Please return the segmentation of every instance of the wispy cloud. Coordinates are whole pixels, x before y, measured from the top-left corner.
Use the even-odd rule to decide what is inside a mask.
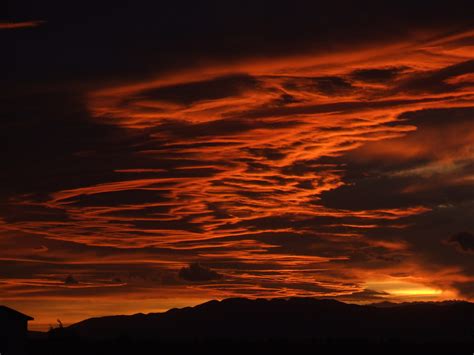
[[[39,20],[34,20],[36,21],[31,21],[13,22],[15,21],[8,22],[4,21],[0,22],[0,30],[5,29],[16,29],[27,28],[36,27],[41,25],[45,23],[45,21]]]
[[[0,262],[8,271],[0,281],[1,296],[14,303],[33,299],[68,303],[94,296],[99,303],[117,304],[127,297],[163,304],[163,298],[182,300],[243,296],[256,297],[291,296],[333,297],[361,302],[382,299],[409,300],[459,297],[473,299],[474,261],[467,245],[472,233],[474,105],[472,45],[473,31],[446,35],[426,30],[422,36],[403,36],[359,44],[343,41],[329,50],[314,44],[315,51],[266,52],[260,58],[243,51],[238,58],[218,64],[209,60],[181,71],[172,66],[124,78],[121,57],[79,55],[79,39],[53,59],[40,56],[40,64],[62,65],[72,52],[76,61],[50,74],[81,72],[96,60],[101,64],[94,74],[107,67],[107,79],[88,80],[83,86],[76,77],[62,85],[60,90],[46,84],[43,96],[23,94],[6,110],[12,121],[5,124],[10,144],[4,169],[7,188],[0,189]],[[87,48],[99,36],[93,47],[99,52],[104,39],[100,31],[84,40]],[[62,35],[54,34],[54,49],[69,45]],[[81,20],[72,30],[74,39],[82,38]],[[466,229],[468,237],[453,239],[448,237]],[[30,22],[22,27],[36,26],[41,22]],[[43,73],[30,73],[33,81]],[[143,56],[131,51],[134,60]]]

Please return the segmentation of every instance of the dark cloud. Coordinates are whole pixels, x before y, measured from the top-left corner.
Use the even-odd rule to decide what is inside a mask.
[[[32,204],[33,205],[12,202],[14,203],[0,203],[0,213],[5,221],[12,223],[24,221],[41,221],[45,222],[50,221],[66,221],[70,218],[64,210],[55,208],[51,208],[37,204],[38,205]]]
[[[285,154],[282,152],[276,149],[266,148],[250,148],[249,147],[248,152],[256,156],[260,156],[264,157],[269,160],[280,160],[284,158]]]
[[[474,196],[470,184],[458,186],[445,186],[445,181],[442,177],[438,179],[430,178],[421,178],[418,176],[403,177],[391,176],[371,176],[366,178],[356,179],[353,184],[348,184],[336,189],[322,193],[322,199],[325,205],[336,208],[344,208],[354,210],[360,210],[382,208],[390,208],[414,206],[418,205],[422,200],[424,205],[429,206],[434,206],[442,204],[459,203],[465,201],[470,201]]]
[[[461,232],[451,236],[447,241],[450,244],[456,245],[461,251],[466,252],[474,252],[474,234],[467,232]]]
[[[408,68],[404,68],[393,67],[391,68],[380,68],[360,69],[353,71],[350,75],[351,79],[372,83],[387,83],[397,78],[403,71]]]
[[[472,83],[466,83],[462,82],[458,83],[449,83],[448,80],[465,74],[474,73],[474,60],[469,60],[436,70],[416,73],[401,82],[394,90],[399,91],[418,93],[424,92],[439,93],[449,93],[466,86],[472,85]]]
[[[441,129],[454,125],[455,126],[460,123],[471,123],[474,116],[474,107],[470,106],[461,107],[443,108],[432,108],[405,112],[400,115],[399,118],[402,122],[407,122],[415,125],[421,129],[425,128],[434,127]],[[454,141],[455,145],[458,142]],[[451,142],[445,142],[446,144]],[[416,134],[417,132],[411,133]]]
[[[179,277],[184,280],[194,282],[205,282],[222,279],[222,275],[213,270],[202,265],[198,263],[192,263],[187,267],[183,267],[179,272]]]
[[[328,96],[337,96],[346,94],[355,89],[350,82],[342,77],[334,76],[328,76],[326,77],[293,77],[285,78],[283,85],[284,88],[288,90],[304,91],[322,94]],[[289,102],[295,102],[293,100]]]
[[[436,101],[436,99],[427,97],[429,98],[417,98],[401,100],[397,99],[393,100],[393,99],[377,101],[340,101],[332,103],[327,103],[303,105],[292,107],[272,107],[266,106],[242,112],[238,112],[238,116],[253,119],[260,119],[269,117],[299,115],[332,113],[343,112],[354,112],[366,110],[370,110],[399,107],[407,105],[412,105]]]
[[[352,85],[347,81],[342,78],[338,77],[322,77],[318,78],[313,78],[317,90],[324,94],[329,96],[336,95],[344,94],[353,89]]]
[[[338,208],[361,209],[386,208],[418,205],[422,203],[428,206],[458,203],[473,200],[472,185],[465,177],[471,175],[473,167],[470,152],[470,138],[474,131],[472,120],[474,113],[472,107],[452,107],[403,112],[398,118],[400,124],[413,124],[418,128],[402,137],[388,140],[382,145],[377,142],[370,142],[339,157],[331,159],[325,158],[321,161],[325,163],[337,163],[346,165],[345,180],[347,184],[336,189],[324,192],[322,196],[325,205]]]
[[[69,277],[68,275],[64,281],[64,284],[67,285],[78,285],[79,283],[79,281],[71,275],[69,275]]]
[[[107,191],[103,192],[99,191],[94,194],[87,194],[70,197],[62,200],[65,203],[79,207],[94,206],[104,206],[119,205],[124,202],[128,204],[138,204],[155,202],[162,202],[171,201],[165,197],[167,190],[159,191],[148,191],[133,189],[124,191]]]
[[[463,297],[466,297],[470,299],[474,298],[474,283],[471,281],[467,282],[456,282],[454,285],[460,292]]]
[[[387,299],[391,295],[386,292],[382,292],[369,289],[364,289],[364,290],[352,293],[353,294],[343,295],[335,298],[347,302],[361,302],[359,301],[368,302],[366,301],[373,302],[382,301]]]
[[[274,129],[285,129],[296,126],[301,125],[301,122],[296,119],[290,119],[285,121],[275,122],[268,122],[257,120],[248,119],[243,115],[239,113],[239,117],[230,117],[222,119],[213,120],[209,122],[191,124],[186,122],[167,122],[160,126],[162,131],[171,133],[174,137],[194,137],[225,136],[230,136],[246,132],[253,130],[269,128]],[[187,147],[193,147],[191,144]]]
[[[250,75],[231,75],[209,80],[188,83],[162,87],[155,89],[151,89],[137,93],[138,99],[151,99],[161,101],[166,101],[181,104],[188,105],[199,101],[220,99],[230,96],[235,96],[246,90],[255,89],[258,85],[258,81]]]

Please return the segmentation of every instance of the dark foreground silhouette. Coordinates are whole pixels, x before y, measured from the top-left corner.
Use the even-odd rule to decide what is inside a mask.
[[[197,306],[170,310],[164,313],[138,314],[127,316],[112,316],[88,319],[64,328],[55,328],[43,337],[36,335],[29,342],[29,354],[160,354],[213,353],[256,353],[265,354],[276,351],[287,353],[308,352],[314,354],[345,354],[355,352],[385,354],[474,354],[474,303],[458,302],[358,305],[344,303],[333,300],[302,298],[263,300],[233,299],[211,301]]]

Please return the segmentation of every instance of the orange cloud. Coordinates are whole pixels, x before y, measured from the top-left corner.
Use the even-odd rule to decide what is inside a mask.
[[[352,48],[330,53],[247,61],[225,65],[208,65],[182,72],[170,72],[152,79],[92,90],[86,96],[86,105],[94,121],[136,133],[141,138],[121,143],[131,152],[128,160],[113,151],[104,165],[83,174],[102,175],[95,182],[58,189],[41,197],[26,193],[10,199],[0,219],[2,250],[0,262],[17,264],[19,276],[0,281],[0,289],[12,303],[21,305],[30,296],[50,302],[58,298],[62,307],[68,299],[80,299],[91,295],[113,307],[119,297],[146,298],[151,311],[170,304],[153,295],[158,287],[164,295],[182,300],[197,291],[196,299],[233,296],[319,296],[348,297],[371,289],[399,300],[471,297],[458,285],[473,281],[467,269],[442,264],[432,268],[429,256],[442,251],[415,227],[419,224],[432,229],[426,215],[434,216],[455,197],[469,210],[462,192],[437,195],[439,189],[472,187],[473,131],[471,112],[474,95],[472,77],[472,31],[431,39],[417,38],[372,48]],[[181,268],[200,261],[223,276],[217,280],[190,285],[176,276]],[[63,285],[66,275],[77,275],[79,284]],[[30,242],[13,250],[13,237]],[[134,305],[123,306],[126,312],[138,311]],[[42,264],[41,274],[32,270],[32,265]],[[75,309],[69,320],[78,319]]]

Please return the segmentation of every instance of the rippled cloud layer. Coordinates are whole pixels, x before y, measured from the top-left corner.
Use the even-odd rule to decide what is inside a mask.
[[[28,108],[12,105],[11,112],[29,117],[25,126],[11,124],[12,150],[28,139],[29,149],[6,164],[8,187],[0,190],[0,251],[2,301],[32,309],[37,300],[74,320],[109,311],[122,299],[121,312],[156,310],[195,303],[209,298],[234,296],[257,297],[316,296],[359,302],[391,300],[473,299],[474,263],[472,259],[474,199],[474,31],[431,33],[413,37],[288,56],[278,55],[199,65],[138,78],[115,79],[106,84],[88,85],[79,95],[59,94],[45,102],[31,89]],[[98,306],[80,306],[93,297]],[[78,301],[77,308],[64,306],[72,299]],[[55,144],[43,142],[50,136]],[[46,116],[48,128],[40,120]],[[143,300],[142,307],[132,300]]]

